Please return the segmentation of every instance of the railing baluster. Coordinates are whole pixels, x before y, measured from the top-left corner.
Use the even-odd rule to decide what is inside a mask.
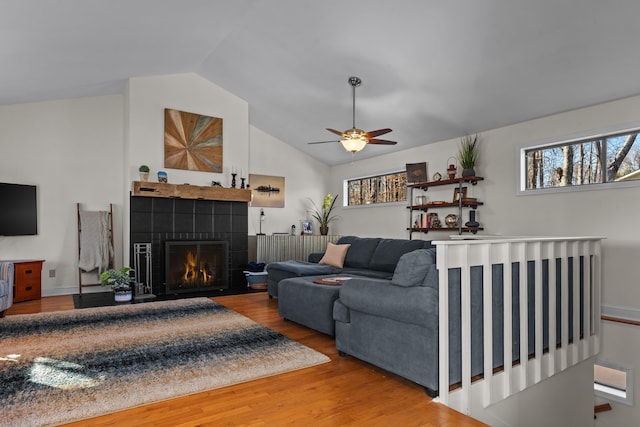
[[[440,317],[439,332],[440,359],[439,370],[439,401],[467,414],[471,411],[474,398],[481,399],[482,406],[487,407],[500,398],[505,398],[581,361],[596,354],[599,349],[599,339],[601,252],[600,238],[571,238],[507,239],[502,240],[433,242],[437,245],[437,265],[439,277],[439,313]],[[448,291],[449,269],[461,268],[461,301],[462,387],[455,391],[456,398],[451,400],[449,390],[449,304]],[[470,270],[473,263],[483,265],[483,330],[484,384],[477,388],[478,396],[474,397],[471,392],[471,289]],[[503,379],[499,384],[493,381],[493,332],[494,316],[503,316]],[[513,302],[512,283],[514,262],[519,266],[519,297],[517,301],[519,312],[519,365],[512,367]],[[503,312],[494,312],[492,302],[501,295],[493,293],[493,268],[495,264],[503,264]],[[529,312],[531,302],[528,297],[528,261],[534,262],[534,312]],[[535,328],[535,348],[533,360],[529,361],[529,313],[533,316]],[[544,353],[544,305],[548,304],[548,354]],[[583,278],[583,299],[580,298],[580,274]],[[548,297],[544,298],[543,285],[548,282]],[[546,276],[542,265],[544,260],[549,263]],[[529,378],[527,366],[533,367],[533,378]],[[559,321],[561,326],[560,336],[555,332]],[[560,318],[555,317],[559,307]],[[580,256],[584,261],[580,269]],[[579,315],[583,304],[583,317]],[[573,339],[569,345],[569,332]],[[569,300],[569,289],[573,296]],[[569,307],[573,312],[569,318]],[[569,330],[570,319],[573,326]],[[558,340],[562,344],[557,348]],[[569,282],[570,273],[573,280]]]

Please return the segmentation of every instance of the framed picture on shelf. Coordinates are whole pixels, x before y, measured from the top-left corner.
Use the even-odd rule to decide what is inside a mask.
[[[313,225],[312,221],[303,221],[301,222],[301,226],[302,234],[305,235],[309,235],[313,234]]]
[[[427,181],[427,162],[422,162],[420,163],[407,163],[406,167],[407,183],[418,183]]]
[[[463,188],[456,187],[454,190],[453,198],[453,202],[458,202],[462,196],[463,199],[467,197],[467,187],[461,187]]]

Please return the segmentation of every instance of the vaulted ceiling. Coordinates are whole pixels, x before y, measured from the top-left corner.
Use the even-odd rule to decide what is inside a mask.
[[[640,57],[637,46],[640,39],[640,1],[634,0],[544,0],[520,2],[509,0],[197,0],[1,0],[0,13],[0,105],[66,98],[121,93],[129,77],[194,72],[249,102],[251,124],[330,165],[353,161],[339,143],[311,145],[307,142],[334,139],[325,127],[341,130],[351,128],[351,89],[347,79],[353,75],[364,80],[356,93],[356,125],[363,130],[393,128],[384,138],[398,141],[397,146],[369,146],[355,156],[360,159],[469,134],[640,93]]]

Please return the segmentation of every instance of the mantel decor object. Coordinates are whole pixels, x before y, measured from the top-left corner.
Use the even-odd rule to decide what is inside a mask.
[[[140,180],[144,182],[146,182],[148,181],[150,169],[149,168],[147,165],[141,165],[139,168]]]

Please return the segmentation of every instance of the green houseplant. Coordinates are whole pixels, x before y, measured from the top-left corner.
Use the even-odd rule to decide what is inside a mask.
[[[124,267],[117,270],[115,269],[109,269],[102,272],[99,277],[102,286],[111,286],[114,292],[114,297],[116,301],[130,301],[132,296],[131,279],[130,272],[134,270],[129,267]]]
[[[141,165],[139,168],[140,177],[141,181],[148,181],[148,180],[150,169],[147,165]]]
[[[475,168],[477,161],[478,154],[477,152],[479,139],[479,135],[477,134],[472,136],[468,135],[461,138],[458,154],[458,160],[461,168],[463,169],[462,176],[475,176]]]
[[[320,231],[321,235],[327,235],[329,223],[338,218],[333,212],[338,195],[333,196],[331,193],[328,193],[323,200],[320,210],[315,203],[310,199],[313,205],[314,209],[312,213],[313,218],[317,220],[320,226]]]

